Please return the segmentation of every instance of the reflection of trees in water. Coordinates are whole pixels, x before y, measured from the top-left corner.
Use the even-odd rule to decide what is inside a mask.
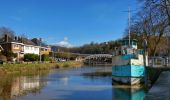
[[[4,78],[0,77],[0,99],[2,98],[3,100],[7,100],[14,99],[19,96],[23,96],[28,94],[29,93],[33,93],[35,94],[40,93],[41,89],[46,85],[47,85],[47,81],[45,80],[43,80],[43,76],[35,75],[37,76],[20,76],[6,75],[8,76],[2,77]]]
[[[83,76],[86,77],[90,78],[101,77],[109,77],[113,74],[110,72],[94,72],[92,73],[83,73]]]
[[[11,88],[12,84],[11,84],[13,80],[13,76],[11,77],[5,76],[4,74],[4,77],[0,77],[0,82],[1,80],[0,85],[0,95],[3,100],[9,100],[11,95]]]
[[[83,72],[82,76],[84,76],[86,78],[92,78],[92,79],[100,77],[111,77],[112,75],[112,67],[110,66],[103,66],[105,67],[98,66],[94,66],[92,67],[87,67],[85,68],[89,68],[89,72],[88,70],[84,72]]]
[[[84,78],[87,78],[93,81],[102,81],[110,83],[112,82],[111,77],[111,72],[95,72],[93,73],[84,73],[82,74]]]

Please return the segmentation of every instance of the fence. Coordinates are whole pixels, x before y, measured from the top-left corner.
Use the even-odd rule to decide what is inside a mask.
[[[152,67],[166,67],[170,66],[170,58],[168,57],[149,57],[148,61],[149,59],[149,66]]]

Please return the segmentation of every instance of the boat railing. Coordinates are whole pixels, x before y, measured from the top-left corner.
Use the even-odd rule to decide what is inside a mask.
[[[143,55],[144,53],[145,52],[141,49],[137,49],[139,50],[132,50],[131,53],[123,55],[125,56],[125,58],[124,56],[125,60],[134,59],[138,59],[139,54],[140,55]]]

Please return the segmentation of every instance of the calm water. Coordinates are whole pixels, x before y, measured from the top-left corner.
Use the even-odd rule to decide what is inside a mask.
[[[143,89],[135,89],[116,86],[112,86],[111,73],[111,67],[82,67],[84,68],[70,69],[63,69],[53,70],[49,72],[40,72],[39,74],[35,75],[17,75],[1,76],[0,79],[0,100],[11,100],[9,99],[16,100],[143,100],[145,93]]]

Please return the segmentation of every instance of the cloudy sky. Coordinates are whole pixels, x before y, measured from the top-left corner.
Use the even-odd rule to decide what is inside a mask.
[[[79,46],[87,43],[94,42],[101,42],[118,39],[122,37],[125,29],[127,25],[127,18],[128,14],[122,11],[128,10],[129,5],[133,11],[137,9],[139,5],[137,0],[0,0],[0,26],[5,26],[10,28],[18,34],[24,34],[28,37],[31,38],[35,37],[39,38],[43,38],[48,44],[52,44],[72,46]]]
[[[67,48],[72,47],[74,46],[69,42],[67,37],[63,37],[65,38],[59,42],[53,44],[55,45],[63,47],[69,47]]]

